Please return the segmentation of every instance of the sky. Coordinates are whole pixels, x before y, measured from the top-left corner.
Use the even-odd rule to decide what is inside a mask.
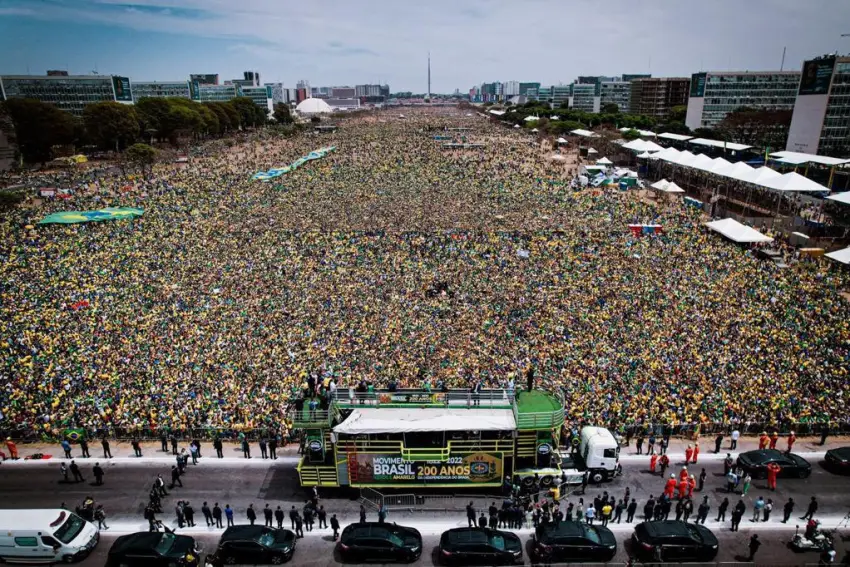
[[[499,80],[538,81],[546,85],[572,82],[578,75],[619,75],[623,73],[650,73],[654,76],[689,76],[696,71],[778,70],[786,46],[785,69],[800,70],[802,61],[828,52],[850,53],[850,15],[850,0],[426,0],[130,0],[0,0],[0,74],[44,74],[47,69],[63,69],[72,74],[116,74],[138,81],[185,80],[190,73],[218,73],[222,80],[241,77],[244,70],[259,70],[263,82],[282,82],[288,88],[305,78],[313,87],[387,82],[393,91],[425,92],[427,85],[427,56],[431,53],[432,93],[466,92],[475,84]]]

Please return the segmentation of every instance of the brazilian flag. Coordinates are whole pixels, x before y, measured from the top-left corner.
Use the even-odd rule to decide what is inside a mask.
[[[80,428],[69,428],[64,431],[64,436],[72,442],[78,442],[86,437],[85,430]]]

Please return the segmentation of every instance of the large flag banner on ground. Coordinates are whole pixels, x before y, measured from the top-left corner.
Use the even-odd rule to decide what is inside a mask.
[[[123,207],[115,208],[109,207],[107,208],[90,211],[69,211],[54,213],[49,215],[39,222],[39,224],[69,224],[121,219],[130,219],[140,217],[144,213],[143,209]]]
[[[267,181],[277,177],[281,176],[297,169],[309,161],[320,159],[337,149],[333,146],[318,149],[305,156],[300,158],[288,166],[273,169],[263,172],[263,171],[256,173],[253,177],[254,180]]]

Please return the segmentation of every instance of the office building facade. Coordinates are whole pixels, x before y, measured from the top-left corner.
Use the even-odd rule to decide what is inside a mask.
[[[742,107],[766,110],[792,110],[796,101],[801,73],[796,71],[768,71],[764,72],[712,72],[696,73],[692,75],[687,103],[686,125],[692,129],[703,127],[714,128],[731,112]]]
[[[237,85],[215,85],[191,83],[191,98],[196,101],[201,102],[226,102],[234,98],[242,95],[241,88]]]
[[[209,85],[219,85],[219,74],[190,74],[190,82],[197,82],[198,84]]]
[[[273,94],[271,86],[252,86],[250,87],[241,87],[241,96],[249,98],[259,107],[269,113],[273,111]]]
[[[129,79],[125,77],[96,75],[82,76],[59,75],[43,76],[21,75],[0,76],[0,96],[4,100],[15,98],[30,98],[53,105],[76,116],[81,116],[86,106],[100,102],[111,101],[132,104],[133,98]]]
[[[825,56],[807,61],[803,65],[786,146],[785,150],[843,158],[850,157],[850,56]]]
[[[688,104],[689,89],[691,82],[690,78],[676,77],[663,77],[659,78],[642,78],[630,80],[630,113],[655,117],[661,119],[666,118],[674,107]]]
[[[271,96],[273,104],[284,103],[285,99],[284,88],[283,83],[265,83],[264,86],[271,88]]]
[[[574,83],[570,86],[569,105],[571,109],[592,113],[599,113],[601,106],[601,88],[600,83],[589,83]]]
[[[606,81],[600,83],[600,106],[603,107],[607,104],[616,104],[619,112],[626,113],[630,112],[631,83],[620,80],[621,81]]]
[[[159,98],[168,97],[191,98],[190,86],[188,81],[143,82],[138,82],[132,81],[131,86],[134,102],[136,102],[144,98]]]

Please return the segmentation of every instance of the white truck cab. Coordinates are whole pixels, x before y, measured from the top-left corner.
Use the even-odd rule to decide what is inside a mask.
[[[67,510],[61,509],[32,509],[26,510],[2,509],[0,513],[0,562],[38,564],[50,564],[58,562],[70,563],[88,556],[99,541],[99,533],[96,527],[79,516]]]
[[[564,452],[560,454],[560,466],[567,484],[577,484],[582,482],[584,474],[588,474],[590,483],[601,483],[620,474],[621,470],[619,459],[620,445],[614,435],[606,428],[586,426],[581,429],[575,449],[576,453]]]

